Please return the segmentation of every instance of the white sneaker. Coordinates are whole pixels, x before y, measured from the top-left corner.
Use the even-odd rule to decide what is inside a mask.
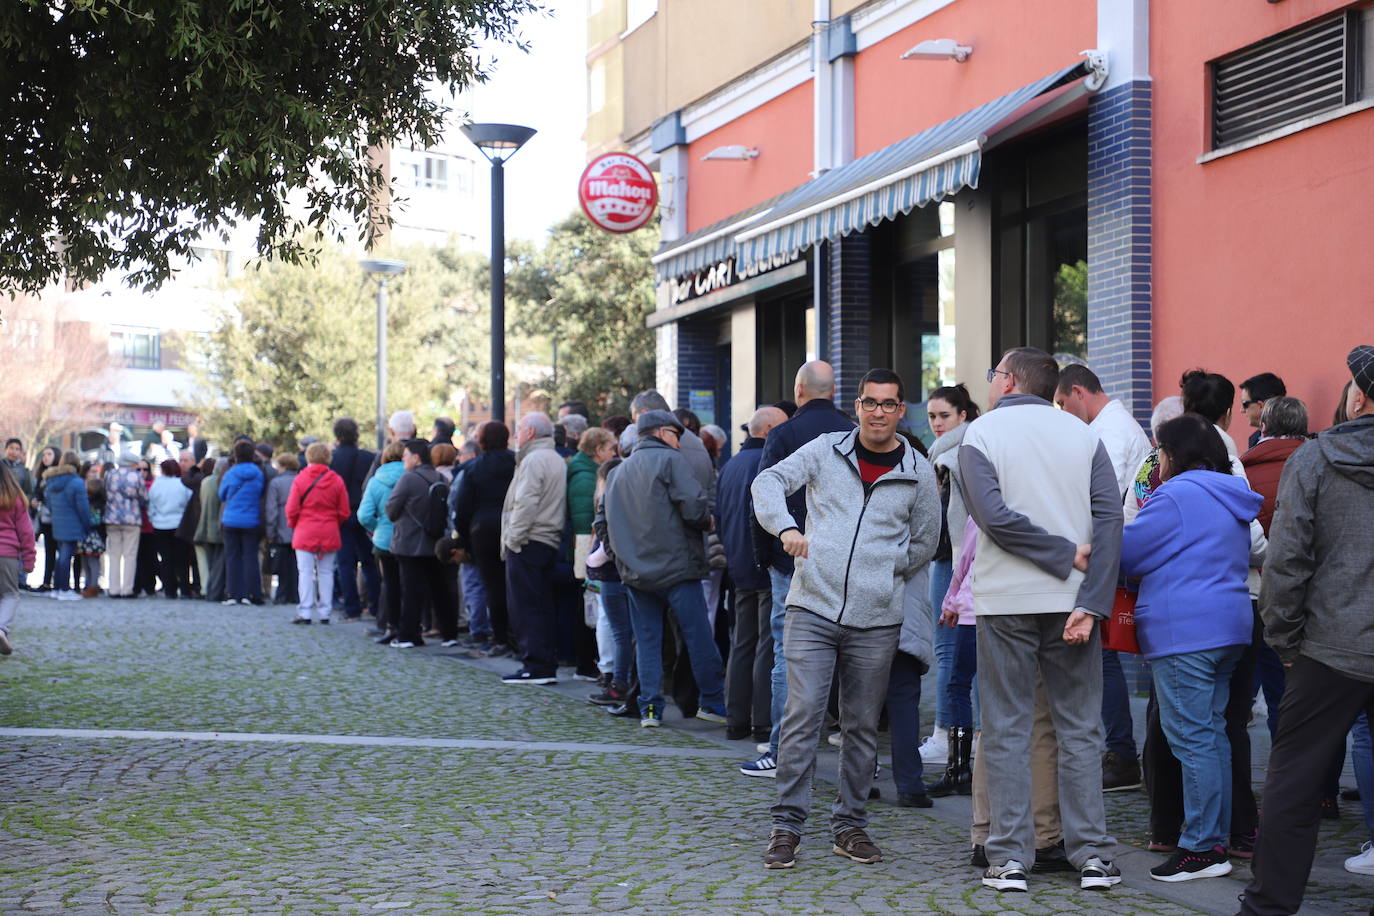
[[[1002,866],[990,866],[985,872],[981,882],[983,886],[999,891],[1012,891],[1023,892],[1027,891],[1027,879],[1025,867],[1019,862],[1015,860],[1011,860]]]
[[[948,763],[949,753],[947,734],[947,730],[937,724],[934,732],[920,744],[919,751],[922,762],[926,764],[939,763]]]
[[[830,733],[827,739],[829,745],[839,748],[842,744],[842,735],[840,731],[835,731]]]
[[[220,602],[220,606],[236,606],[238,603],[237,599],[229,598]]]
[[[1346,871],[1356,874],[1367,875],[1374,875],[1374,843],[1366,842],[1361,847],[1359,854],[1344,861],[1344,867]]]
[[[766,742],[763,742],[756,744],[756,752],[760,754],[767,754],[770,750],[770,744]]]
[[[82,597],[79,593],[69,590],[57,591],[57,600],[62,601],[81,601]]]

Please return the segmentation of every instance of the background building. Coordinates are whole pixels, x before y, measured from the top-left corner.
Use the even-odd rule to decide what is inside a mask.
[[[985,372],[1005,347],[1028,343],[1089,364],[1142,420],[1156,398],[1175,392],[1182,369],[1201,364],[1239,381],[1262,370],[1280,373],[1320,422],[1334,404],[1353,330],[1369,323],[1367,259],[1350,256],[1370,227],[1370,208],[1341,204],[1369,196],[1374,169],[1364,154],[1374,133],[1362,73],[1348,62],[1374,60],[1365,10],[1329,0],[1171,4],[1141,0],[1062,0],[1036,5],[977,0],[754,0],[661,0],[648,3],[593,0],[589,17],[589,154],[622,147],[648,161],[660,177],[663,246],[658,255],[658,382],[671,401],[707,411],[730,430],[758,404],[788,395],[795,366],[814,354],[836,364],[843,404],[868,366],[889,364],[904,376],[913,403],[938,384],[962,380],[981,398]],[[1301,302],[1321,317],[1295,334],[1288,317]]]

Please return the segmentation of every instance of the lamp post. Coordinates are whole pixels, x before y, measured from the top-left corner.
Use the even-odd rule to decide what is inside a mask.
[[[408,265],[402,260],[368,259],[359,262],[364,273],[378,284],[376,296],[376,393],[377,405],[376,429],[378,452],[385,447],[386,419],[387,333],[387,284],[389,279],[403,273]]]
[[[491,370],[491,415],[493,420],[505,422],[504,386],[504,268],[505,254],[504,223],[504,162],[512,156],[536,133],[535,129],[516,125],[485,123],[465,125],[461,130],[491,163]]]

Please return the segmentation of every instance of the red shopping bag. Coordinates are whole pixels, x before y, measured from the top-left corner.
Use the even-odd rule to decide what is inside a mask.
[[[1117,588],[1110,617],[1102,623],[1102,648],[1111,650],[1136,654],[1141,654],[1136,634],[1134,617],[1137,593],[1126,588]]]

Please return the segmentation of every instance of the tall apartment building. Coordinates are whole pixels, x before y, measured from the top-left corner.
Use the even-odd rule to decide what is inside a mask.
[[[731,430],[758,404],[789,395],[796,365],[817,355],[837,366],[843,406],[866,368],[887,365],[903,374],[913,404],[939,384],[962,380],[982,398],[985,371],[1005,348],[1026,343],[1090,365],[1142,420],[1156,399],[1175,392],[1182,370],[1199,364],[1237,380],[1274,370],[1310,405],[1318,429],[1344,383],[1343,356],[1368,321],[1374,262],[1358,253],[1374,225],[1374,209],[1350,205],[1374,192],[1373,27],[1366,5],[1327,0],[1164,2],[1157,0],[749,0],[589,0],[587,154],[623,148],[647,161],[660,178],[662,245],[655,261],[658,383],[672,401],[704,410]],[[1291,317],[1302,307],[1321,317],[1296,333]]]

